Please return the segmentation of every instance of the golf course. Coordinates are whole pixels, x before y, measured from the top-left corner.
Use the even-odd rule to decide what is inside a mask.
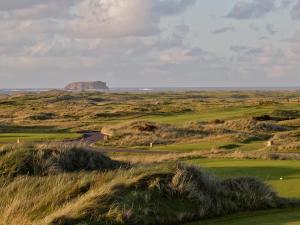
[[[3,96],[0,100],[0,197],[0,209],[3,213],[0,217],[3,225],[78,224],[143,224],[232,225],[256,224],[295,225],[300,224],[300,113],[299,92],[262,91],[176,92],[152,93],[114,93],[50,91],[39,93],[27,93]]]

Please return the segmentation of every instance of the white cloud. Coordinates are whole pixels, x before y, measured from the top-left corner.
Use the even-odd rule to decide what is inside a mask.
[[[205,3],[195,0],[9,0],[0,2],[0,28],[1,32],[0,41],[0,75],[2,85],[9,83],[13,85],[12,79],[22,77],[22,82],[32,85],[33,81],[40,79],[40,85],[45,80],[50,81],[54,75],[57,79],[82,79],[82,73],[88,79],[106,79],[115,83],[130,86],[134,81],[136,85],[148,84],[169,85],[172,81],[174,85],[197,85],[216,84],[227,85],[252,84],[277,79],[291,81],[291,76],[299,71],[300,51],[300,37],[298,33],[288,42],[279,42],[273,34],[278,33],[276,36],[289,35],[288,29],[293,30],[298,29],[295,21],[290,27],[283,27],[290,19],[289,13],[276,13],[280,10],[289,10],[294,6],[294,19],[298,19],[297,10],[298,5],[295,0],[235,0],[236,4],[227,16],[236,19],[252,19],[261,18],[254,21],[241,22],[232,20],[228,27],[228,20],[221,16],[227,13],[217,6],[217,0],[213,3]],[[219,13],[219,20],[211,21],[210,13],[206,4],[215,5]],[[273,10],[274,14],[271,18],[261,19]],[[225,35],[216,36],[211,33],[229,32]],[[2,80],[8,74],[12,75],[10,79]],[[191,10],[182,16],[180,15],[190,7]],[[264,41],[258,38],[263,35],[267,36]],[[250,24],[251,32],[247,27],[241,27]],[[196,10],[191,7],[195,2]],[[276,30],[269,24],[276,25]],[[220,28],[212,31],[212,27]],[[274,17],[274,21],[268,21]],[[282,22],[276,22],[282,18]],[[277,6],[272,5],[276,2]]]
[[[128,1],[124,0],[82,0],[76,7],[76,14],[77,18],[67,23],[67,29],[71,34],[73,36],[81,38],[106,38],[127,36],[134,35],[147,35],[156,32],[156,28],[152,26],[151,21],[146,21],[151,19],[149,13],[149,9],[151,6],[150,2],[146,2],[139,0],[132,0]],[[146,23],[150,23],[149,26],[145,26]]]
[[[150,36],[159,33],[159,24],[162,17],[176,14],[181,12],[186,9],[189,5],[193,4],[196,0],[169,0],[165,1],[157,0],[82,0],[75,8],[75,14],[77,18],[70,21],[66,24],[67,30],[70,36],[81,38],[113,38],[131,36]]]

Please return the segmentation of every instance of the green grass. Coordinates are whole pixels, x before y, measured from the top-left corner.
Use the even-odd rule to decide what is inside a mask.
[[[18,137],[21,142],[31,142],[50,141],[61,141],[65,139],[73,139],[78,138],[82,135],[75,133],[0,133],[0,143],[13,143],[17,142],[18,139]]]
[[[238,215],[216,219],[211,220],[203,221],[200,223],[193,223],[188,225],[250,225],[254,224],[263,225],[300,225],[300,210],[298,209],[294,209],[292,210],[284,210],[264,211],[258,212],[249,214],[249,213],[238,214]]]
[[[214,104],[207,106],[203,106],[203,108],[197,109],[193,112],[181,113],[169,113],[165,114],[153,113],[149,115],[148,114],[138,113],[134,115],[128,116],[118,116],[114,118],[107,118],[95,119],[97,123],[105,125],[110,125],[132,121],[139,120],[143,120],[155,122],[160,123],[165,123],[177,125],[192,121],[212,121],[217,119],[222,120],[226,120],[243,118],[251,116],[256,116],[266,114],[268,114],[273,111],[284,108],[286,110],[299,110],[299,105],[286,105],[282,104],[278,105],[252,106],[254,105],[246,106],[236,105],[230,106],[223,107],[219,104]]]
[[[168,151],[185,152],[197,151],[210,150],[214,148],[220,149],[235,150],[247,151],[256,150],[265,147],[266,143],[266,141],[255,141],[248,143],[244,143],[232,142],[228,140],[224,140],[220,139],[221,140],[206,140],[200,141],[196,143],[182,143],[166,145],[158,145],[154,146],[153,150],[164,150]]]
[[[177,124],[184,123],[190,121],[211,121],[217,119],[225,120],[239,118],[247,116],[256,115],[267,113],[275,109],[275,107],[273,106],[255,107],[247,107],[235,106],[227,108],[222,108],[218,106],[215,107],[217,108],[208,109],[195,113],[188,113],[176,115],[160,116],[152,115],[154,116],[146,116],[142,119],[144,119],[156,122],[163,123]]]
[[[88,225],[121,224],[143,225],[156,224],[180,224],[197,218],[202,219],[239,212],[251,211],[259,209],[276,208],[280,205],[290,206],[290,201],[281,202],[266,185],[252,178],[244,179],[230,179],[223,181],[216,179],[205,172],[194,167],[188,167],[174,163],[162,164],[142,165],[133,167],[129,170],[125,169],[116,169],[118,163],[107,158],[96,152],[92,155],[85,149],[85,153],[75,152],[73,148],[61,149],[53,149],[51,145],[45,148],[35,149],[11,148],[3,151],[0,157],[1,172],[4,176],[0,180],[0,207],[0,218],[1,224],[13,225],[26,224],[36,225],[45,224],[84,224]],[[101,168],[91,168],[92,172],[83,171],[86,165],[96,166]],[[102,172],[101,164],[109,167],[102,168],[107,172]],[[74,168],[70,171],[69,164],[74,164]],[[104,159],[101,163],[95,158]]]
[[[274,110],[300,110],[300,106],[297,100],[300,92],[206,92],[184,93],[118,94],[86,93],[64,93],[48,92],[50,93],[32,94],[10,97],[0,101],[0,116],[1,120],[0,135],[0,143],[7,142],[15,143],[19,137],[21,142],[50,141],[61,140],[69,138],[76,138],[80,135],[69,132],[86,129],[99,130],[104,126],[138,120],[146,120],[161,123],[167,123],[180,126],[187,122],[194,121],[205,121],[237,119],[260,115],[272,115]],[[11,204],[14,210],[11,214],[13,220],[18,215],[22,215],[18,204],[22,205],[26,199],[30,217],[36,216],[41,218],[52,210],[67,208],[65,203],[74,197],[86,197],[84,179],[88,180],[88,186],[98,180],[99,184],[90,188],[104,189],[104,176],[110,182],[115,178],[115,174],[107,175],[91,173],[87,174],[80,174],[78,178],[74,178],[75,174],[68,174],[58,179],[54,177],[29,177],[21,178],[22,183],[18,183],[8,193],[5,189],[0,195],[6,195],[17,200],[15,196],[17,190],[17,196],[21,196],[18,201]],[[203,167],[222,178],[234,176],[256,176],[270,184],[280,195],[285,197],[300,198],[300,163],[296,161],[266,161],[260,160],[199,159],[188,161],[189,163]],[[300,225],[300,210],[277,210],[241,214],[213,220],[204,221],[200,224],[249,225],[253,224],[272,225]],[[248,151],[260,149],[265,146],[266,141],[255,141],[248,143],[237,143],[229,139],[191,140],[185,137],[175,144],[160,146],[155,144],[153,149],[162,150],[168,150],[181,152],[209,150],[213,148],[224,148],[229,151],[236,150]],[[41,119],[31,117],[43,113],[54,113],[58,118]],[[120,173],[119,178],[127,184],[131,175],[126,170],[124,174]],[[76,194],[76,186],[83,187],[83,193]],[[95,116],[107,111],[108,117]],[[181,205],[177,201],[172,207],[177,208]],[[16,221],[10,224],[24,224],[24,222]],[[42,189],[38,191],[30,188],[35,186]],[[61,191],[61,195],[50,192]],[[25,185],[31,194],[26,193]],[[83,206],[82,202],[78,202],[79,207]],[[284,140],[283,146],[289,141]],[[193,111],[183,111],[189,108]],[[238,95],[246,96],[241,99]],[[42,207],[37,204],[39,200]],[[143,148],[148,148],[148,143]],[[190,211],[190,206],[185,208]],[[95,101],[98,97],[101,101]],[[287,121],[287,125],[293,122]],[[296,130],[299,125],[294,126]],[[33,213],[29,210],[33,208]],[[160,205],[164,204],[161,200]]]

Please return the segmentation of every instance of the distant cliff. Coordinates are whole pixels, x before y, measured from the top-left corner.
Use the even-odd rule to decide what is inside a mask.
[[[80,91],[97,90],[103,90],[108,89],[108,87],[106,83],[101,81],[92,81],[90,82],[74,82],[69,84],[64,88],[65,90],[76,91]]]

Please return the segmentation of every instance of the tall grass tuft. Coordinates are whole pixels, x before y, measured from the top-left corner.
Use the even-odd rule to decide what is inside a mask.
[[[221,216],[238,212],[278,208],[299,205],[299,203],[280,198],[276,194],[269,186],[253,178],[238,178],[223,180],[219,180],[200,169],[179,164],[176,166],[168,166],[166,170],[159,167],[145,173],[141,168],[135,170],[130,178],[127,176],[112,186],[106,192],[89,199],[94,203],[86,207],[79,209],[72,209],[70,216],[64,215],[54,219],[51,224],[106,224],[124,224],[141,225],[162,224],[167,225],[182,224],[191,221]],[[79,215],[81,216],[75,217],[71,215]]]
[[[107,157],[99,152],[88,150],[81,146],[69,144],[39,144],[41,145],[29,146],[23,145],[9,146],[5,147],[0,150],[0,176],[5,176],[14,177],[20,175],[45,175],[56,174],[64,172],[71,172],[84,170],[88,171],[97,170],[105,170],[116,169],[122,166],[122,164]]]

